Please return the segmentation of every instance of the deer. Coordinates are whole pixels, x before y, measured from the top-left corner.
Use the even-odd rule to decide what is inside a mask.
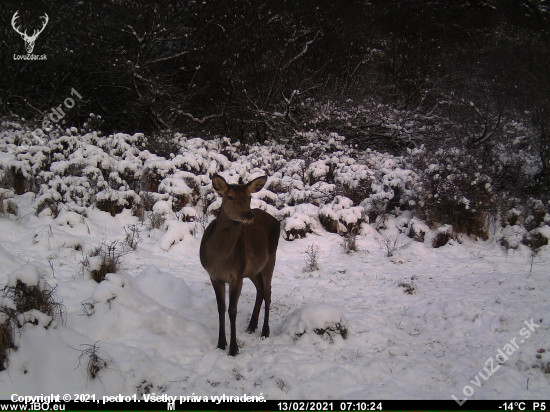
[[[45,28],[49,20],[48,16],[45,12],[45,16],[39,17],[45,20],[41,29],[39,30],[35,30],[32,36],[28,36],[26,32],[22,32],[18,29],[16,25],[16,21],[18,17],[18,11],[16,11],[13,16],[11,21],[13,29],[22,37],[25,43],[27,54],[32,54],[35,44],[35,42],[38,36]]]
[[[251,209],[251,194],[260,191],[267,181],[267,176],[258,177],[247,184],[228,184],[225,179],[216,173],[212,177],[212,186],[217,193],[222,196],[222,204],[217,218],[209,224],[203,235],[200,247],[200,260],[202,265],[209,274],[216,298],[219,318],[219,334],[217,348],[225,350],[227,345],[225,329],[225,302],[226,288],[225,284],[229,283],[229,306],[228,311],[231,329],[229,351],[229,356],[236,356],[239,350],[236,338],[236,321],[238,300],[240,296],[244,278],[250,278],[256,289],[256,298],[250,322],[246,331],[253,334],[256,330],[262,302],[265,302],[265,314],[261,337],[265,338],[270,336],[269,321],[269,313],[271,301],[271,285],[280,233],[280,222],[268,213],[260,209]]]

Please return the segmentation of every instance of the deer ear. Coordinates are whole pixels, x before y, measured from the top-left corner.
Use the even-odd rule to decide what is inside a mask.
[[[217,174],[212,175],[212,183],[214,190],[221,194],[225,192],[226,191],[228,187],[227,183],[224,178]]]
[[[247,185],[247,190],[251,193],[255,193],[262,189],[265,184],[267,180],[267,176],[263,176],[255,179],[249,183]]]

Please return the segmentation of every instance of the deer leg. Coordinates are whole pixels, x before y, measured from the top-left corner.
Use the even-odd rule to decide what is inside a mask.
[[[261,337],[269,337],[270,333],[269,324],[269,315],[271,299],[271,284],[275,263],[275,253],[274,255],[270,256],[266,265],[262,271],[263,295],[263,299],[265,302],[265,309],[264,322]]]
[[[265,311],[263,329],[262,327],[262,332],[261,336],[264,337],[269,337],[270,333],[269,324],[269,315],[271,299],[271,284],[269,284],[264,287],[264,289]]]
[[[224,282],[211,279],[214,289],[216,296],[219,318],[219,329],[218,348],[224,350],[225,350],[227,344],[226,340],[225,329],[225,284]]]
[[[249,325],[247,329],[247,333],[254,333],[257,328],[259,315],[260,310],[263,299],[263,283],[262,279],[261,274],[259,274],[250,278],[254,284],[256,288],[256,299],[255,304],[252,315]]]
[[[236,337],[236,325],[237,307],[239,298],[241,293],[243,281],[242,277],[238,277],[230,284],[229,289],[229,308],[228,310],[231,328],[231,333],[229,355],[232,356],[236,356],[238,352],[238,347]]]

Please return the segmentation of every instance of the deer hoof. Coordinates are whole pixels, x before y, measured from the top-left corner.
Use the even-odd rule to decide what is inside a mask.
[[[229,355],[234,357],[238,354],[239,350],[237,345],[233,346],[232,345],[230,346]]]

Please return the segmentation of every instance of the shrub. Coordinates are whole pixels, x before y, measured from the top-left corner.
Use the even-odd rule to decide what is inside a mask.
[[[7,320],[0,324],[0,371],[7,369],[8,363],[9,351],[12,349],[16,349],[14,338],[14,328],[12,323]]]
[[[152,153],[164,158],[169,159],[180,151],[180,145],[175,137],[171,131],[165,130],[153,134],[145,139],[144,143],[145,149]]]
[[[123,242],[123,249],[126,250],[132,250],[132,251],[136,250],[138,245],[141,240],[140,230],[137,225],[125,225],[124,228],[126,235]]]
[[[352,200],[354,205],[358,205],[364,200],[368,198],[373,192],[372,187],[373,180],[371,177],[367,177],[358,181],[357,185],[352,187],[349,183],[345,183],[340,186],[339,191],[341,191],[342,195]]]
[[[499,242],[500,246],[504,248],[506,251],[506,253],[507,255],[510,249],[515,250],[517,249],[517,245],[512,245],[509,241],[509,240],[504,236],[500,238]]]
[[[86,344],[80,345],[89,347],[81,351],[81,354],[78,358],[78,366],[82,366],[81,363],[83,358],[88,357],[88,362],[86,368],[87,375],[89,379],[94,379],[97,377],[101,370],[108,368],[108,360],[101,357],[97,354],[100,348],[97,342],[92,345]]]
[[[8,200],[7,201],[6,208],[6,212],[10,214],[12,214],[16,216],[18,215],[18,207],[16,203],[12,200],[10,199]]]
[[[351,199],[341,196],[336,196],[336,198],[330,203],[319,208],[319,220],[326,230],[330,232],[342,235],[353,232],[357,233],[361,224],[364,220],[364,211],[363,207],[357,206],[353,206],[353,202]]]
[[[528,230],[532,230],[538,227],[545,221],[545,217],[547,213],[547,210],[542,201],[538,199],[529,198],[527,202],[526,212],[525,226]]]
[[[184,195],[173,194],[172,197],[172,211],[176,212],[179,211],[186,206],[189,202],[188,196]]]
[[[292,241],[295,239],[304,238],[309,233],[311,233],[315,224],[314,216],[317,216],[319,208],[312,204],[308,204],[304,203],[296,206],[290,206],[283,209],[278,213],[278,217],[284,219],[282,226],[282,235],[285,240]]]
[[[158,192],[162,180],[175,171],[175,167],[173,163],[170,163],[166,168],[166,161],[161,158],[160,160],[154,159],[148,164],[144,166],[142,175],[143,177],[143,187],[145,187],[147,191],[154,192]]]
[[[153,194],[153,193],[146,191],[141,191],[139,194],[141,202],[140,203],[146,212],[147,211],[151,211],[153,207],[157,200]]]
[[[64,322],[66,313],[64,305],[58,301],[55,295],[55,290],[43,278],[43,274],[39,268],[30,264],[24,266],[10,274],[7,285],[0,290],[0,319],[4,319],[0,326],[0,371],[8,367],[9,350],[16,349],[15,340],[15,331],[28,322],[39,324],[41,317],[38,312],[42,313],[46,322],[43,326],[48,327],[54,319]],[[19,316],[26,313],[26,316]]]
[[[532,251],[537,252],[542,247],[548,244],[548,238],[538,231],[535,230],[525,234],[521,242],[523,244],[529,247]]]
[[[155,229],[162,229],[164,226],[166,219],[166,215],[163,213],[159,211],[154,211],[156,212],[152,212],[149,216],[149,222],[147,226],[148,230]]]
[[[305,252],[306,256],[304,258],[306,264],[304,268],[303,267],[303,272],[311,272],[319,270],[318,259],[319,247],[313,243],[309,246],[308,246]]]
[[[195,216],[194,225],[192,230],[191,233],[193,236],[197,237],[199,233],[204,233],[208,225],[208,216],[206,213],[202,213],[197,216]]]
[[[29,285],[20,280],[16,280],[15,285],[6,285],[1,291],[4,302],[10,301],[13,303],[13,307],[1,306],[0,307],[0,312],[7,314],[9,318],[15,321],[17,326],[21,328],[20,320],[15,317],[16,314],[21,314],[32,310],[36,310],[45,314],[55,319],[59,319],[64,322],[65,312],[64,306],[55,299],[55,288],[51,288],[49,284],[41,279],[37,285]]]
[[[377,239],[380,249],[385,250],[386,254],[385,253],[386,257],[392,257],[396,252],[405,248],[409,245],[412,241],[405,243],[400,240],[400,233],[396,236],[386,236],[382,235],[381,238]]]
[[[198,219],[196,211],[196,209],[191,207],[183,207],[179,212],[179,220],[183,221],[184,222],[194,222]]]
[[[28,185],[24,175],[20,169],[15,167],[9,168],[9,179],[11,183],[11,187],[17,195],[21,195],[25,193]]]
[[[123,255],[129,252],[118,248],[118,241],[114,241],[109,244],[104,243],[92,250],[80,261],[81,273],[84,274],[88,273],[92,279],[99,283],[104,280],[107,273],[115,273],[120,269]]]
[[[14,194],[10,190],[0,189],[0,216],[4,216],[7,211],[9,214],[8,206],[9,198]]]
[[[341,244],[344,253],[348,254],[350,253],[359,251],[359,249],[357,245],[357,234],[354,232],[350,232],[345,235],[343,240]]]
[[[487,223],[489,217],[496,214],[496,200],[489,171],[478,158],[462,149],[454,147],[447,149],[440,149],[433,154],[428,155],[424,149],[413,152],[416,165],[422,172],[417,188],[420,199],[420,210],[427,222],[432,224],[436,223],[451,224],[455,233],[463,233],[475,236],[485,240],[488,238]]]
[[[48,208],[50,211],[52,216],[55,218],[58,216],[61,211],[61,206],[62,208],[63,203],[60,198],[55,198],[52,196],[42,196],[38,201],[36,209],[36,214],[37,216],[43,211]]]
[[[139,221],[143,223],[145,219],[146,213],[142,203],[141,202],[139,203],[135,203],[132,207],[132,216],[133,216],[137,217]]]
[[[434,248],[438,248],[443,246],[447,244],[449,240],[455,238],[455,237],[451,231],[446,231],[444,232],[438,232],[435,236],[432,241],[432,247]]]
[[[133,209],[134,204],[139,203],[140,199],[138,195],[132,190],[123,191],[105,190],[96,194],[96,198],[97,202],[96,205],[99,210],[110,213],[113,217],[117,214],[121,213],[124,208]]]
[[[407,233],[407,236],[415,241],[422,243],[424,242],[426,233],[422,230],[411,223],[409,227],[409,229]]]

